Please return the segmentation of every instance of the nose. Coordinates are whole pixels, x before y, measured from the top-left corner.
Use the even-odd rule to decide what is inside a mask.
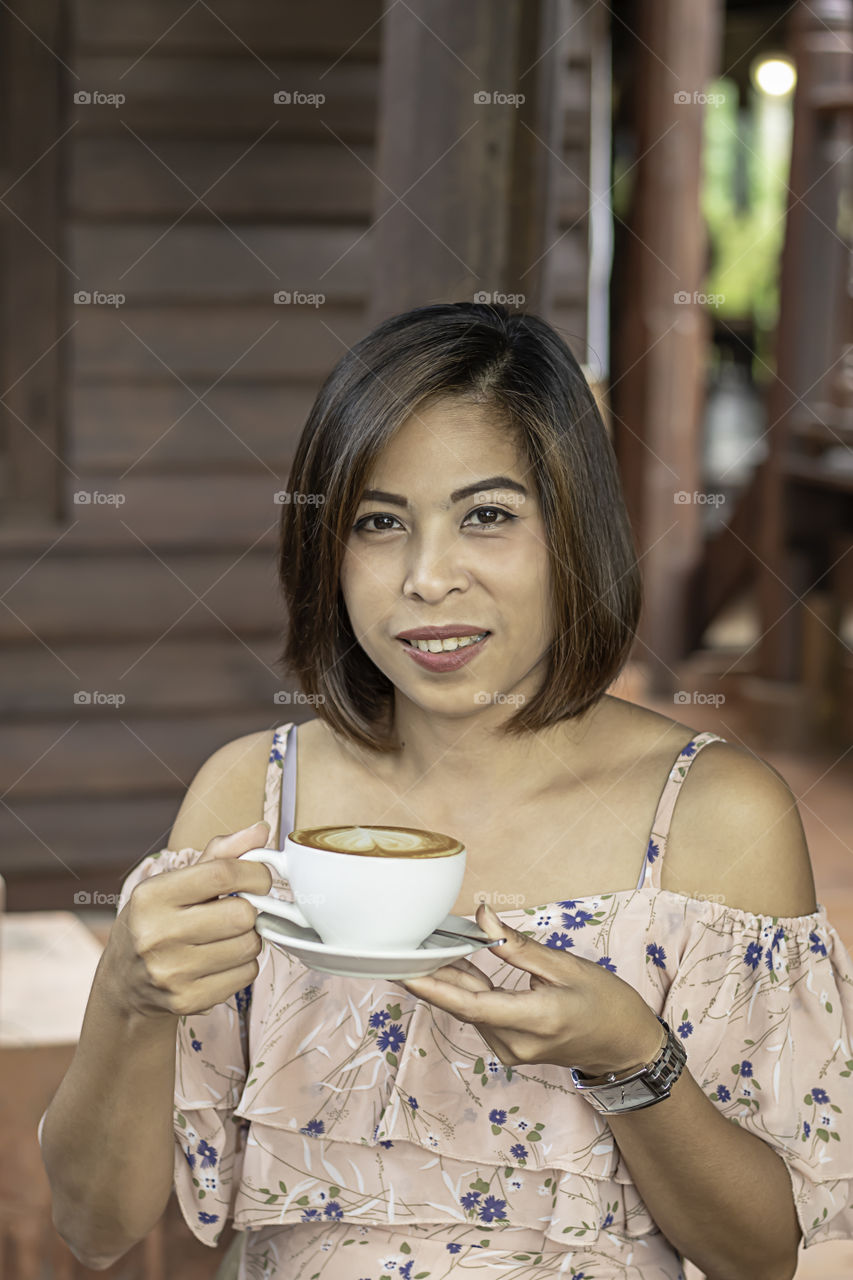
[[[430,535],[422,533],[412,539],[409,545],[408,560],[403,585],[403,593],[407,596],[416,595],[426,601],[438,602],[452,590],[465,590],[469,584],[469,576],[463,565],[463,550],[452,535],[437,533]]]

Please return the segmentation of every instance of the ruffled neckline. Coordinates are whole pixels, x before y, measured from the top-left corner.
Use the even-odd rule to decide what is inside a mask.
[[[784,917],[763,913],[756,913],[719,903],[707,898],[701,898],[654,886],[587,895],[573,899],[557,900],[527,908],[515,908],[495,911],[499,918],[531,916],[558,907],[572,907],[580,904],[627,898],[639,893],[667,897],[682,903],[695,904],[701,908],[714,909],[717,914],[744,921],[764,921],[793,926],[824,922],[826,918],[825,904],[818,902],[814,912],[798,916]],[[459,917],[475,923],[475,914]]]

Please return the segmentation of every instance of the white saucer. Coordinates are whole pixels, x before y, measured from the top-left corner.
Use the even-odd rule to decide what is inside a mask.
[[[426,976],[455,959],[467,956],[479,948],[488,945],[477,925],[467,918],[448,913],[438,927],[471,934],[470,941],[455,940],[433,933],[417,948],[405,950],[361,952],[324,944],[317,933],[271,913],[260,911],[256,917],[255,928],[263,939],[296,956],[305,965],[318,971],[339,976],[399,978]]]

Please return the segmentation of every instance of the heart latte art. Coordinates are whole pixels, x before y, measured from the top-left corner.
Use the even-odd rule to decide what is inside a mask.
[[[331,826],[297,829],[291,833],[289,839],[294,843],[332,852],[379,857],[414,858],[451,856],[462,851],[463,843],[450,836],[432,831],[412,828],[383,826],[352,826]]]

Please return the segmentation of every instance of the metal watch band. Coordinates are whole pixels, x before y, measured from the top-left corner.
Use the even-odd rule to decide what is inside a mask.
[[[680,1075],[686,1062],[686,1051],[682,1042],[659,1015],[655,1015],[666,1033],[665,1043],[654,1062],[641,1065],[619,1076],[612,1072],[592,1078],[572,1067],[571,1074],[574,1085],[597,1111],[604,1113],[624,1112],[647,1107],[669,1096],[673,1085]]]

